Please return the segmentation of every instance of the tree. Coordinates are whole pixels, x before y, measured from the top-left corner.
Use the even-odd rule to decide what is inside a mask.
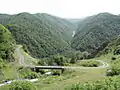
[[[70,63],[74,64],[74,62],[75,64],[77,60],[76,56],[73,55],[73,56],[70,61]]]
[[[83,53],[79,51],[77,52],[76,53],[76,59],[78,60],[82,60],[83,58]]]
[[[8,60],[13,60],[13,54],[15,46],[15,41],[12,36],[8,29],[4,27],[4,26],[0,24],[0,58]]]

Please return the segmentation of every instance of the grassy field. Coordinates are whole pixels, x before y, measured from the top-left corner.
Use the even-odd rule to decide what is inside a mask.
[[[70,85],[77,83],[80,83],[78,82],[82,83],[87,82],[91,80],[96,80],[101,79],[105,77],[105,69],[91,69],[83,70],[85,69],[81,69],[77,70],[69,70],[68,73],[63,73],[63,75],[59,76],[44,76],[39,79],[40,80],[35,83],[37,85],[38,89],[39,90],[63,90]]]
[[[18,77],[17,69],[13,66],[9,65],[7,66],[1,70],[0,78],[0,82],[1,84],[4,80],[13,79],[17,79]]]

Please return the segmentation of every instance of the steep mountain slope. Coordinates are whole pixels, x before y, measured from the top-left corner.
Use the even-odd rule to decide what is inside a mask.
[[[54,16],[44,13],[40,14],[41,13],[38,13],[34,15],[36,16],[36,17],[41,20],[42,18],[44,21],[48,21],[45,23],[47,23],[53,27],[55,30],[56,28],[56,32],[59,33],[60,33],[61,37],[65,40],[69,41],[73,38],[71,37],[72,35],[72,31],[76,30],[76,26],[72,23],[67,21],[67,20]]]
[[[7,29],[2,25],[0,23],[0,58],[7,60],[12,60],[13,59],[12,54],[13,56],[14,49],[15,47],[14,46],[15,42],[11,34],[8,30],[9,29]]]
[[[116,55],[120,54],[120,36],[117,36],[117,37],[111,40],[109,44],[108,42],[108,45],[101,51],[97,54],[99,56],[105,54],[111,53],[115,55]]]
[[[21,14],[11,15],[0,15],[0,23],[1,23],[7,27],[14,36],[18,44],[21,44],[27,47],[30,52],[30,54],[34,57],[38,57],[38,58],[42,57],[46,57],[50,55],[57,54],[55,53],[60,53],[64,52],[70,48],[69,42],[72,38],[72,31],[74,31],[74,25],[66,20],[62,19],[58,17],[53,16],[46,14],[38,14],[20,13]]]
[[[111,40],[112,39],[120,34],[120,17],[118,16],[107,13],[100,13],[100,14],[85,18],[82,22],[81,21],[77,30],[77,32],[72,41],[72,47],[76,49],[77,50],[84,51],[88,51],[91,55],[91,57],[93,57],[106,46],[107,46],[107,45]]]

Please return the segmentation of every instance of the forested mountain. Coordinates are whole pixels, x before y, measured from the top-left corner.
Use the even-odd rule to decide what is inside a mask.
[[[4,27],[4,26],[0,24],[0,58],[4,59],[5,60],[12,60],[13,58],[13,54],[15,46],[15,41],[12,36],[8,29]]]
[[[55,54],[64,52],[70,48],[70,42],[72,38],[72,33],[75,29],[75,28],[74,24],[71,23],[66,20],[62,19],[58,17],[52,16],[44,13],[40,14],[39,13],[35,14],[23,13],[18,13],[20,14],[12,15],[6,15],[0,14],[0,23],[4,25],[4,26],[8,28],[13,35],[17,43],[20,44],[24,45],[28,50],[33,57],[39,57],[37,58],[43,57],[47,57],[47,56]]]
[[[98,56],[111,53],[115,55],[119,55],[120,53],[120,36],[116,36],[118,37],[112,39],[110,42],[109,44],[108,42],[108,44],[103,50],[98,53]]]
[[[120,34],[120,16],[114,15],[107,13],[101,13],[99,14],[85,18],[82,22],[79,23],[79,28],[78,26],[77,32],[72,41],[72,47],[77,50],[84,51],[85,51],[89,52],[92,56],[93,57],[100,51],[106,47],[109,42],[111,42],[112,39]]]

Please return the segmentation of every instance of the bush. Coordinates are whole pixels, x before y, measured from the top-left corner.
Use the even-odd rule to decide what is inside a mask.
[[[45,70],[41,69],[39,69],[39,71],[41,74],[45,74]]]
[[[24,77],[24,78],[33,79],[38,78],[40,76],[35,72],[28,72],[30,73],[26,73]]]
[[[114,77],[108,77],[102,80],[94,81],[82,84],[78,83],[79,84],[75,84],[67,88],[66,90],[119,90],[120,88],[120,76],[116,76]]]
[[[76,64],[77,59],[74,57],[72,57],[70,61],[70,63],[74,64],[75,62]]]
[[[26,45],[24,43],[23,45],[23,50],[27,53],[29,54],[29,50],[28,50]]]
[[[63,56],[63,55],[58,54],[56,55],[50,56],[50,57],[39,60],[38,64],[41,65],[48,65],[57,66],[55,65],[59,66],[63,66],[67,63],[69,63],[69,59]]]
[[[53,75],[58,75],[58,77],[61,73],[61,70],[53,70]]]
[[[100,64],[100,62],[96,61],[89,60],[87,61],[82,61],[78,64],[81,66],[88,67],[98,67]]]
[[[26,81],[16,81],[12,83],[9,85],[9,90],[37,90],[34,84],[30,82]]]
[[[39,77],[38,73],[34,72],[29,68],[21,68],[23,69],[19,70],[20,73],[23,78],[27,78],[30,79],[38,78]]]
[[[112,57],[111,60],[116,60],[116,57]]]
[[[108,69],[106,73],[107,75],[108,76],[120,75],[120,60],[118,59],[119,60],[115,60],[111,65],[111,67],[109,71]]]
[[[6,66],[5,65],[5,64],[1,58],[0,59],[0,69]]]

